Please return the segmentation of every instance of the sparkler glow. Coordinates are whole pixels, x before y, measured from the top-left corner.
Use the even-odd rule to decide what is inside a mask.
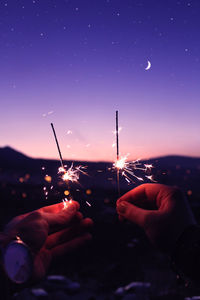
[[[118,111],[116,111],[116,141],[117,161],[116,160],[117,164],[116,163],[117,167],[117,178],[118,194],[119,198],[120,196],[120,190],[119,175],[119,170],[122,169],[118,167],[123,164],[122,163],[122,161],[120,164],[119,159],[119,133],[118,118]]]
[[[51,125],[53,132],[56,143],[60,158],[61,166],[61,168],[60,166],[57,172],[62,174],[62,179],[65,181],[78,182],[80,173],[81,172],[85,174],[87,174],[82,170],[86,168],[85,167],[80,165],[81,166],[74,167],[73,164],[73,162],[68,170],[65,168],[68,166],[64,166],[63,160],[61,152],[58,141],[55,130],[53,123],[51,123]]]
[[[153,182],[157,182],[153,179],[153,175],[149,175],[149,173],[153,167],[153,165],[151,164],[146,164],[142,163],[139,159],[134,161],[129,162],[127,161],[129,154],[128,154],[124,156],[120,157],[119,152],[119,137],[118,116],[118,111],[116,111],[116,131],[113,132],[116,136],[116,144],[115,144],[117,148],[116,150],[116,154],[117,158],[113,165],[113,169],[118,171],[117,172],[117,178],[118,194],[120,197],[120,188],[119,175],[121,174],[125,179],[128,183],[135,183],[135,179],[138,181],[144,181],[144,177]],[[142,177],[141,174],[143,172],[147,174]],[[138,173],[139,171],[140,176],[137,174],[136,176],[136,172]]]
[[[120,158],[113,164],[114,168],[118,168],[117,169],[122,176],[125,177],[126,181],[129,183],[135,183],[134,179],[138,180],[139,181],[144,181],[144,178],[146,178],[151,181],[153,182],[157,182],[153,179],[153,175],[149,175],[148,173],[150,172],[153,167],[153,165],[151,164],[145,164],[141,162],[140,162],[139,158],[138,160],[127,162],[129,161],[127,161],[129,153],[125,156]],[[136,172],[147,174],[143,176],[145,177],[136,175]]]
[[[66,198],[65,198],[62,200],[63,204],[63,209],[66,209],[68,205],[69,200]]]
[[[60,158],[60,161],[61,165],[58,169],[58,174],[62,174],[61,175],[62,180],[68,183],[69,183],[69,181],[78,183],[77,182],[79,181],[80,173],[87,175],[88,174],[84,171],[86,168],[86,166],[79,165],[79,166],[74,167],[74,166],[73,162],[70,167],[69,166],[68,170],[66,165],[64,165],[62,156],[58,141],[53,123],[51,123],[51,125],[56,143]],[[63,208],[64,210],[67,206],[66,200],[67,202],[68,200],[66,197],[63,201],[63,205],[65,206]],[[69,129],[68,134],[72,134],[72,133]]]
[[[59,167],[58,172],[60,174],[62,174],[62,179],[65,181],[78,182],[80,175],[80,173],[82,173],[86,175],[87,173],[84,171],[83,170],[87,167],[85,167],[81,165],[80,165],[76,167],[73,166],[73,162],[68,170],[66,170],[66,166],[62,167]]]

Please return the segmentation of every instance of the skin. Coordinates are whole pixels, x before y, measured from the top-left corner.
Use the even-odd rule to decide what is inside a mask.
[[[4,247],[17,236],[30,247],[31,250],[34,255],[33,272],[32,280],[35,281],[42,279],[46,274],[51,262],[60,256],[73,251],[83,245],[92,238],[88,232],[93,223],[91,219],[87,218],[83,218],[82,214],[78,212],[79,204],[74,201],[69,201],[67,207],[63,210],[63,203],[61,203],[45,207],[27,214],[17,216],[8,223],[3,233],[0,234],[0,244]]]
[[[152,243],[153,244],[162,251],[170,254],[173,250],[176,242],[178,238],[187,226],[196,224],[195,220],[187,201],[180,191],[179,189],[161,184],[143,184],[130,191],[117,200],[117,211],[121,220],[126,219],[138,225],[143,228],[147,236]]]

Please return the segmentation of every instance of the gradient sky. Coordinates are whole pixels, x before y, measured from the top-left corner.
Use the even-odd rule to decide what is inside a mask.
[[[114,160],[116,148],[111,148],[114,140],[115,110],[119,109],[119,118],[122,129],[120,133],[120,151],[122,155],[130,152],[130,158],[145,158],[173,154],[200,156],[200,121],[199,117],[200,107],[200,1],[150,0],[33,0],[9,0],[0,2],[0,147],[8,145],[30,156],[48,158],[59,158],[50,125],[53,121],[63,154],[65,159],[100,160]],[[145,70],[148,59],[152,65],[151,70]]]

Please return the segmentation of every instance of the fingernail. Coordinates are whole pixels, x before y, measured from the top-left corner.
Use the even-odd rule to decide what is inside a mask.
[[[124,214],[126,211],[127,206],[125,202],[121,202],[118,206],[117,208],[119,213]]]

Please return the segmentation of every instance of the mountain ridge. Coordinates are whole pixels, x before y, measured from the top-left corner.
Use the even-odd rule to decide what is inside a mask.
[[[33,166],[34,163],[39,164],[47,162],[53,165],[59,164],[59,159],[31,158],[33,157],[28,156],[17,150],[16,150],[9,146],[0,147],[0,168],[17,168],[22,167],[26,165],[30,167],[29,165]],[[179,165],[183,167],[195,167],[200,166],[200,157],[194,157],[179,155],[167,155],[165,156],[154,157],[149,159],[143,159],[140,161],[151,162],[149,163],[159,164],[159,166],[164,167],[166,166],[171,167]],[[107,165],[112,164],[112,162],[100,161],[74,161],[77,162],[84,162],[90,165]],[[73,160],[63,160],[67,163],[71,163]]]

